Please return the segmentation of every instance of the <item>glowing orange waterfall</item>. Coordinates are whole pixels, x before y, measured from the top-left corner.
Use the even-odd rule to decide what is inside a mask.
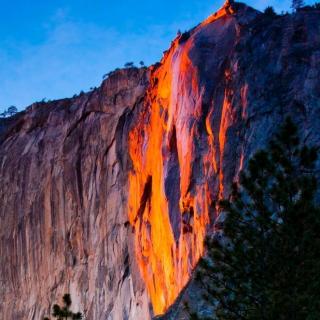
[[[151,85],[136,123],[129,135],[129,151],[133,166],[129,179],[129,219],[135,234],[135,243],[136,257],[143,278],[147,286],[155,314],[163,313],[174,301],[188,281],[192,270],[203,253],[203,242],[214,213],[213,201],[218,194],[219,180],[222,189],[221,159],[225,143],[226,131],[228,127],[228,110],[231,106],[225,93],[224,102],[205,111],[206,99],[205,87],[200,80],[200,72],[209,72],[201,67],[202,60],[193,56],[193,49],[196,45],[197,38],[215,30],[214,22],[223,19],[220,23],[225,25],[233,41],[234,31],[229,9],[224,8],[215,15],[208,18],[205,22],[192,32],[192,36],[182,41],[180,37],[175,39],[170,50],[165,54],[161,66],[153,70],[151,78]],[[220,134],[211,126],[217,109],[222,110],[222,115],[216,117],[221,124]],[[221,32],[207,42],[223,39],[224,35]],[[226,42],[227,54],[231,46]]]

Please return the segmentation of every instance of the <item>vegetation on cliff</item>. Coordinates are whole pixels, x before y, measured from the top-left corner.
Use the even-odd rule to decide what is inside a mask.
[[[317,150],[299,142],[298,129],[288,120],[266,149],[257,153],[249,163],[248,170],[242,173],[239,186],[235,185],[230,199],[221,201],[219,205],[221,216],[215,236],[207,241],[208,257],[201,260],[197,279],[205,289],[204,297],[214,312],[199,312],[191,315],[191,319],[271,319],[320,319],[320,283],[319,279],[320,265],[319,255],[320,249],[320,208],[316,203],[317,179],[314,173],[315,163],[317,159]]]
[[[61,308],[58,304],[54,304],[52,314],[53,317],[58,319],[59,320],[69,320],[67,319],[76,320],[80,320],[84,318],[80,312],[73,313],[70,309],[72,302],[70,294],[64,294],[63,299],[63,305]],[[45,316],[44,320],[49,320],[49,318]]]

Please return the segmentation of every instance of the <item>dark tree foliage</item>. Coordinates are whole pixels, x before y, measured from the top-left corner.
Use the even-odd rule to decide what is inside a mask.
[[[11,116],[17,113],[18,111],[18,109],[14,106],[10,106],[7,111],[9,114],[9,116]]]
[[[291,6],[293,10],[297,10],[304,6],[305,4],[303,0],[292,0],[292,4]]]
[[[70,294],[65,294],[63,297],[63,305],[61,308],[59,305],[55,304],[53,307],[52,315],[53,317],[58,319],[59,320],[66,320],[70,319],[75,320],[80,320],[84,318],[80,312],[75,313],[70,310],[70,308],[72,304],[72,302]],[[44,320],[49,320],[49,318],[45,316]]]
[[[271,6],[269,6],[264,10],[264,14],[269,17],[276,17],[277,15],[273,7]]]
[[[230,199],[221,201],[218,206],[221,211],[220,225],[217,225],[218,230],[214,237],[207,240],[207,257],[200,261],[196,278],[203,288],[205,301],[216,311],[205,316],[203,312],[190,314],[191,319],[256,320],[311,320],[320,319],[320,209],[315,202],[317,182],[314,172],[317,150],[300,143],[295,125],[288,119],[285,124],[266,149],[257,153],[249,163],[247,171],[241,174],[239,186],[234,186]]]
[[[129,62],[125,63],[125,68],[134,68],[134,63],[132,62]]]
[[[18,111],[17,107],[13,106],[10,106],[9,108],[2,113],[0,115],[1,118],[11,117],[15,115]]]
[[[316,2],[313,7],[318,10],[320,10],[320,2]]]
[[[191,32],[189,31],[185,31],[185,32],[181,34],[179,40],[179,44],[181,44],[185,42],[190,38]]]

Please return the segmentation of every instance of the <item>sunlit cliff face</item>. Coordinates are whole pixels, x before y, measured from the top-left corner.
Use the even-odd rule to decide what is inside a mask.
[[[155,314],[163,313],[174,301],[189,279],[192,270],[203,253],[203,240],[215,216],[214,200],[223,194],[224,188],[223,162],[228,129],[233,123],[232,104],[232,90],[227,89],[230,78],[230,66],[224,63],[233,51],[237,36],[237,25],[231,8],[223,8],[216,14],[210,17],[190,33],[190,37],[183,36],[175,39],[170,50],[164,56],[161,66],[153,71],[152,83],[139,116],[129,135],[129,150],[133,166],[129,179],[129,218],[135,234],[135,244],[136,256],[142,276],[147,286]]]
[[[319,10],[305,10],[273,19],[243,4],[235,3],[213,15],[189,33],[175,39],[159,66],[148,68],[128,68],[112,72],[99,88],[73,98],[34,104],[14,117],[0,120],[0,319],[29,320],[44,319],[66,291],[72,295],[74,309],[84,313],[88,319],[103,320],[151,320],[154,315],[150,307],[151,300],[156,314],[162,313],[170,306],[188,280],[193,268],[203,253],[203,238],[207,232],[214,232],[215,200],[229,194],[232,182],[237,181],[241,168],[246,168],[254,153],[264,147],[288,114],[298,125],[301,140],[314,145],[320,145],[320,63]],[[193,310],[199,310],[204,304],[198,284],[191,280],[177,301],[162,319],[185,319],[184,302]]]

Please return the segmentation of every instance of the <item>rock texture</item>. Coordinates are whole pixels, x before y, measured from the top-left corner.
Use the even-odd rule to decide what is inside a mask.
[[[129,207],[129,218],[135,229],[137,259],[150,295],[156,314],[163,312],[170,306],[188,281],[191,273],[203,251],[203,240],[216,217],[214,203],[217,198],[227,195],[230,187],[253,153],[263,146],[288,114],[299,124],[303,137],[314,143],[319,143],[319,43],[319,12],[301,12],[295,15],[272,18],[264,15],[244,5],[230,3],[194,29],[174,40],[160,67],[152,73],[152,80],[144,106],[137,114],[130,137],[130,154],[135,168],[130,174]]]
[[[42,105],[36,104],[7,124],[1,125],[0,164],[0,218],[0,313],[7,319],[40,319],[64,292],[70,292],[77,308],[84,311],[88,319],[149,319],[155,314],[161,314],[173,305],[164,319],[184,319],[183,302],[189,299],[200,309],[199,289],[189,279],[203,250],[203,240],[207,232],[211,232],[216,215],[213,201],[228,194],[230,186],[253,153],[264,145],[286,116],[290,115],[299,126],[301,137],[311,144],[320,144],[320,12],[316,10],[303,10],[293,15],[269,17],[247,6],[229,1],[227,5],[195,28],[177,37],[159,64],[148,69],[127,69],[114,73],[97,90],[74,99],[67,99]]]
[[[193,142],[187,150],[192,150],[190,164],[197,165],[190,178],[189,189],[195,199],[202,196],[203,192],[199,194],[198,186],[206,182],[211,193],[209,199],[227,196],[232,182],[237,180],[238,174],[246,165],[251,156],[258,150],[264,146],[282,123],[285,117],[290,116],[299,127],[302,140],[316,146],[320,145],[319,123],[320,113],[320,39],[319,35],[320,25],[320,11],[304,9],[295,14],[273,18],[253,12],[249,9],[237,4],[232,6],[235,12],[232,16],[221,18],[214,23],[215,31],[210,31],[210,39],[216,33],[221,33],[230,23],[235,30],[233,39],[230,43],[230,47],[223,47],[223,40],[219,42],[213,41],[214,49],[209,52],[214,55],[214,59],[203,56],[207,50],[198,50],[199,46],[195,46],[197,58],[192,59],[192,66],[205,84],[198,86],[198,91],[192,89],[192,99],[187,99],[190,109],[196,110],[199,99],[202,110],[188,119],[190,129],[182,141],[189,139]],[[205,302],[201,297],[201,287],[191,279],[165,315],[156,319],[163,320],[186,320],[190,318],[184,307],[186,301],[192,310],[205,311]],[[210,166],[218,170],[209,172],[205,170],[208,150],[211,158],[216,165]],[[205,211],[201,210],[196,216],[199,220]],[[213,208],[209,213],[209,217],[215,216]],[[178,99],[185,99],[184,95],[177,94]],[[199,237],[199,232],[193,234],[193,239]],[[195,32],[193,36],[196,40],[199,34]],[[212,137],[212,141],[206,142],[207,137]],[[320,162],[316,168],[319,175]],[[230,40],[231,31],[226,38]],[[209,38],[205,43],[210,43]],[[199,95],[193,94],[200,91]]]
[[[63,293],[70,292],[75,310],[82,310],[88,319],[138,319],[141,314],[145,319],[149,319],[149,302],[143,283],[135,266],[135,260],[130,247],[132,231],[128,228],[126,184],[127,143],[124,134],[127,118],[144,94],[148,81],[148,71],[132,69],[116,73],[103,83],[100,89],[73,99],[68,99],[45,104],[34,104],[6,130],[0,149],[1,198],[0,257],[0,309],[1,319],[41,320],[44,315],[49,315],[52,304],[60,301]]]

